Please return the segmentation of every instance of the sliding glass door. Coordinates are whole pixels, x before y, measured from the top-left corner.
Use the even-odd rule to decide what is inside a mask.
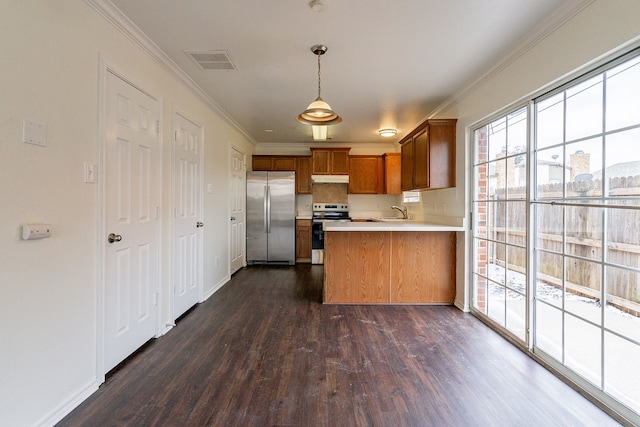
[[[640,275],[640,56],[635,52],[610,63],[490,121],[474,130],[472,304],[473,310],[587,390],[617,410],[621,408],[640,420]]]

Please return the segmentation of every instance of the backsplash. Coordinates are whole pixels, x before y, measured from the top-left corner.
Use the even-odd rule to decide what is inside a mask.
[[[313,203],[348,203],[348,184],[324,183],[326,184],[313,184],[312,195],[312,199]]]

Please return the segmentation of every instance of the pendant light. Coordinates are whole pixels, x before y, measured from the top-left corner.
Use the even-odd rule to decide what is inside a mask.
[[[301,123],[309,125],[332,125],[340,123],[342,120],[321,97],[321,83],[320,60],[321,55],[325,54],[327,50],[327,47],[323,45],[315,45],[311,47],[311,51],[317,56],[318,66],[318,97],[308,106],[306,110],[296,117],[296,120]]]

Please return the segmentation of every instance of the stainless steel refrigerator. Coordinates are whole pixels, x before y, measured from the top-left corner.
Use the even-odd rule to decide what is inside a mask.
[[[266,263],[295,264],[295,172],[247,172],[247,200],[246,213],[247,217],[246,240],[247,264]]]

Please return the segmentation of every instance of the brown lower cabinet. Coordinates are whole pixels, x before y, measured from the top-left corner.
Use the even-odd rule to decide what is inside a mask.
[[[456,248],[456,233],[447,231],[402,232],[398,231],[325,231],[325,270],[324,303],[345,304],[452,304],[455,298],[456,274],[455,260]]]
[[[312,255],[312,220],[308,219],[296,219],[296,263],[310,263]]]

